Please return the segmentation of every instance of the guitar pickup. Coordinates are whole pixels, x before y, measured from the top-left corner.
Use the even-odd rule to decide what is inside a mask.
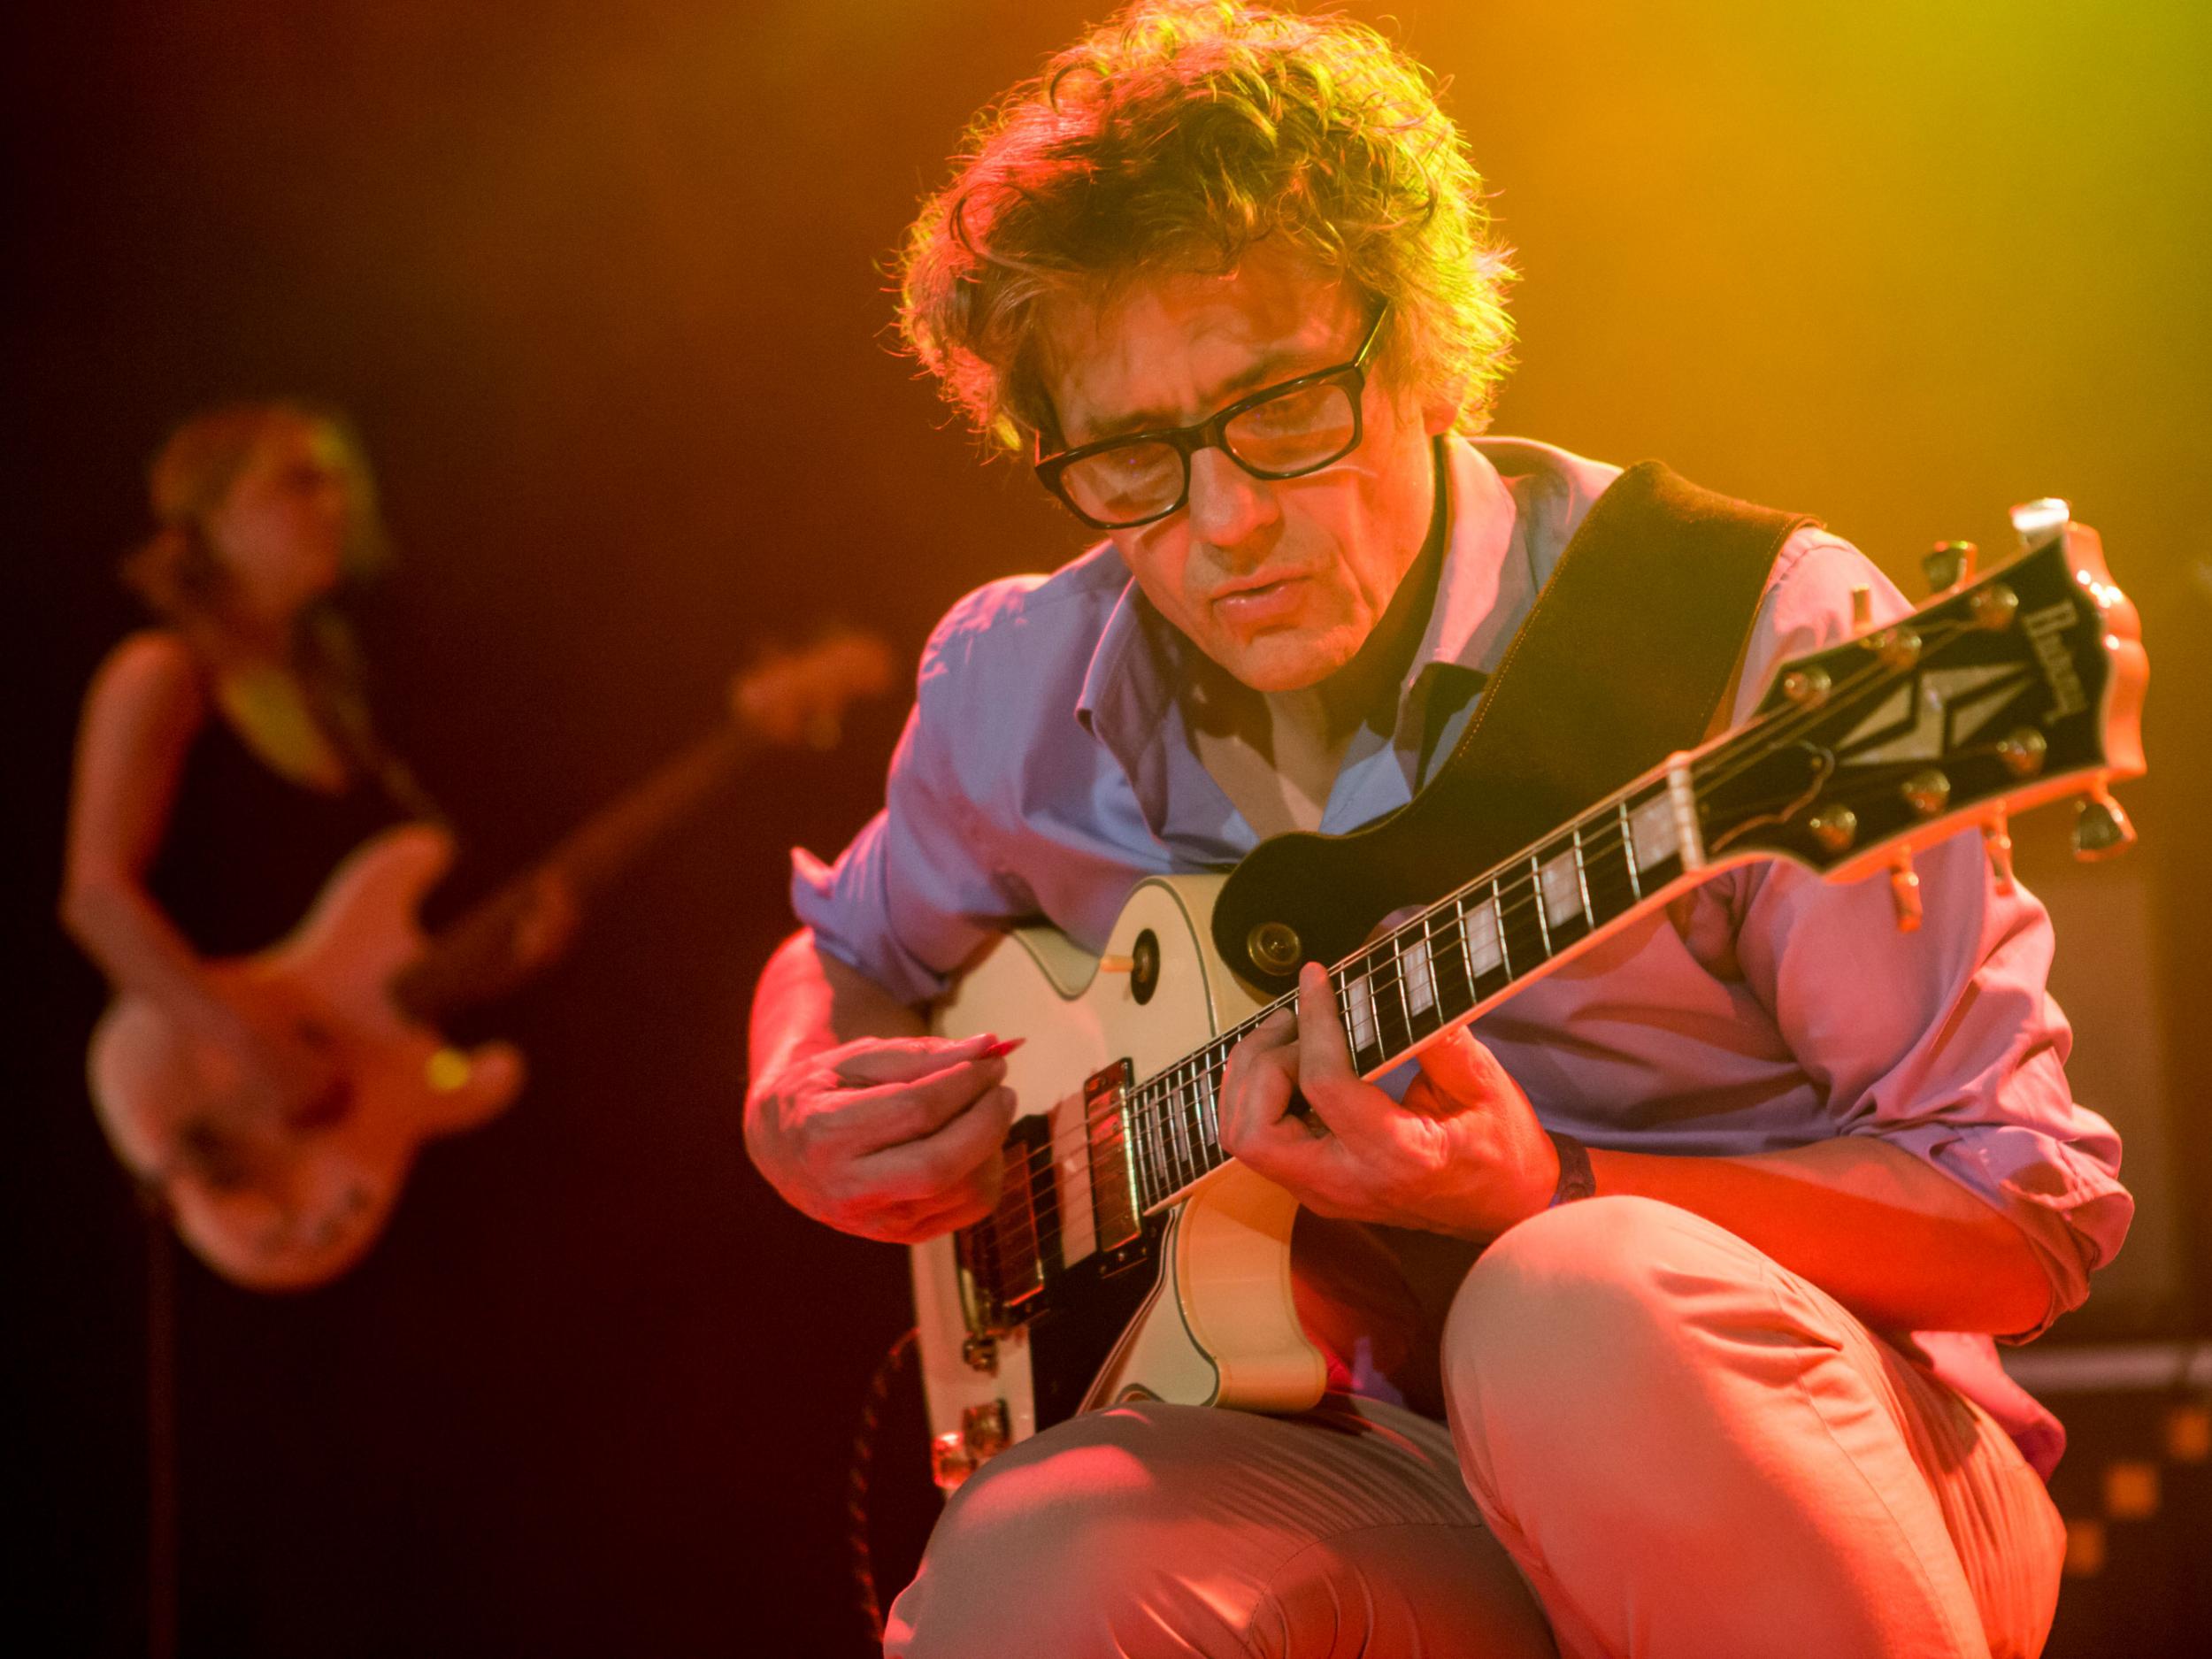
[[[1085,1081],[1083,1094],[1093,1209],[1098,1247],[1102,1251],[1115,1251],[1134,1241],[1143,1233],[1142,1207],[1137,1188],[1135,1165],[1130,1156],[1125,1113],[1126,1098],[1134,1083],[1133,1064],[1125,1058],[1099,1071]]]

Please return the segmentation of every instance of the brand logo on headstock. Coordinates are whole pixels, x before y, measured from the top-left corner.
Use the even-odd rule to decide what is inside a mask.
[[[1836,746],[1842,758],[1854,765],[1893,764],[1914,760],[1939,760],[1949,750],[1971,741],[1982,729],[1997,718],[2028,682],[2029,668],[2017,662],[1926,671],[1917,676],[1917,697],[1912,681],[1900,685]]]
[[[2023,616],[2020,623],[2032,644],[2039,666],[2053,699],[2053,707],[2043,718],[2047,725],[2086,709],[2088,700],[2070,650],[2062,635],[2077,623],[2079,614],[2072,602],[2062,600]]]

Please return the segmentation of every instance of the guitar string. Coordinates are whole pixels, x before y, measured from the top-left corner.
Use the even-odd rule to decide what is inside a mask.
[[[1128,1123],[1153,1131],[1162,1169],[1173,1178],[1182,1172],[1168,1161],[1174,1150],[1161,1133],[1189,1127],[1202,1133],[1194,1141],[1201,1156],[1217,1150],[1217,1130],[1205,1132],[1205,1111],[1217,1095],[1217,1081],[1229,1051],[1266,1018],[1294,1002],[1295,993],[1279,997],[1198,1050],[1127,1091],[1118,1110],[1086,1112],[1079,1124],[1059,1122],[1050,1130],[1048,1142],[1025,1152],[1020,1183],[1033,1218],[1040,1196],[1057,1203],[1056,1183],[1039,1183],[1064,1152],[1101,1145],[1095,1133],[1103,1126],[1108,1143],[1118,1138],[1128,1156]],[[1517,870],[1561,837],[1557,830],[1526,854],[1503,862],[1495,869],[1516,868],[1512,879],[1486,873],[1446,896],[1405,924],[1332,967],[1331,979],[1343,1017],[1348,1020],[1351,986],[1365,981],[1373,1010],[1370,1018],[1379,1041],[1370,1045],[1386,1056],[1379,996],[1402,985],[1406,949],[1417,941],[1429,944],[1433,999],[1423,1015],[1441,1005],[1436,970],[1451,952],[1458,953],[1463,976],[1468,957],[1467,922],[1488,905],[1496,910],[1493,926],[1502,940],[1507,920],[1543,902],[1540,869]],[[1878,659],[1844,680],[1816,708],[1796,708],[1732,735],[1707,757],[1686,762],[1693,792],[1701,797],[1767,758],[1798,734],[1863,701],[1870,681],[1886,677]],[[1565,829],[1571,846],[1578,846],[1581,824],[1598,825],[1604,840],[1578,863],[1584,880],[1611,859],[1627,860],[1632,841],[1632,826],[1619,831],[1617,812],[1640,788],[1664,790],[1666,782],[1645,778],[1617,791]],[[1924,660],[1971,630],[1958,623],[1922,649]],[[1787,803],[1792,795],[1746,804],[1747,812]],[[1064,1119],[1070,1095],[1048,1109],[1048,1119]],[[1414,1015],[1409,1007],[1399,1018],[1411,1037]],[[1464,901],[1486,887],[1491,895],[1470,906]],[[1759,753],[1742,753],[1752,737],[1762,739]],[[1379,957],[1360,972],[1350,972],[1362,957]],[[1878,787],[1857,782],[1854,794]]]
[[[1204,1126],[1195,1102],[1183,1102],[1181,1096],[1197,1090],[1204,1078],[1217,1074],[1229,1049],[1263,1018],[1294,1001],[1294,994],[1278,1000],[1245,1022],[1164,1071],[1136,1085],[1124,1094],[1120,1110],[1109,1107],[1075,1122],[1056,1121],[1046,1142],[1025,1150],[1020,1173],[1033,1202],[1042,1176],[1073,1151],[1096,1144],[1094,1133],[1102,1125],[1125,1139],[1127,1120],[1134,1117],[1140,1128],[1165,1132],[1187,1110],[1199,1128]],[[1495,878],[1496,893],[1430,929],[1434,958],[1440,964],[1452,950],[1465,959],[1464,924],[1486,907],[1494,908],[1499,937],[1513,920],[1542,902],[1537,872],[1517,871],[1512,879]],[[1625,863],[1629,849],[1622,837],[1612,833],[1609,814],[1608,844],[1593,846],[1582,862],[1584,874],[1605,874],[1610,862]],[[1394,987],[1397,980],[1382,977],[1394,963],[1386,958],[1335,987],[1342,995],[1355,980],[1367,979],[1379,994]],[[1374,954],[1381,941],[1333,969],[1333,984],[1362,955]],[[1064,1120],[1072,1094],[1048,1108],[1048,1119]],[[1447,899],[1424,915],[1453,907],[1454,900]],[[1204,1075],[1179,1076],[1195,1067]]]
[[[1544,902],[1540,870],[1520,868],[1539,854],[1496,867],[1514,873],[1480,878],[1338,964],[1331,975],[1341,1006],[1356,983],[1365,982],[1377,1011],[1372,1020],[1379,1037],[1383,1033],[1380,998],[1402,984],[1405,949],[1426,937],[1434,976],[1458,959],[1462,977],[1477,977],[1509,962],[1508,928]],[[1196,1129],[1200,1155],[1210,1154],[1218,1131],[1206,1131],[1204,1114],[1229,1050],[1260,1021],[1294,1001],[1294,993],[1266,1006],[1246,1022],[1124,1094],[1119,1110],[1110,1107],[1071,1123],[1064,1109],[1074,1097],[1065,1097],[1048,1111],[1056,1124],[1048,1141],[1026,1150],[1022,1172],[1033,1203],[1046,1169],[1078,1149],[1099,1144],[1094,1133],[1102,1125],[1126,1143],[1126,1123],[1153,1132],[1162,1169],[1177,1176],[1186,1156],[1170,1142],[1174,1130]],[[1579,863],[1580,885],[1610,876],[1615,864],[1625,867],[1633,842],[1633,827],[1624,830],[1618,813],[1601,805],[1569,827],[1564,837],[1572,848],[1584,824],[1595,826]],[[1504,947],[1496,962],[1470,976],[1463,964],[1470,958],[1467,924],[1486,909],[1494,913],[1489,925]],[[1617,808],[1638,790],[1632,784],[1616,794]],[[1351,972],[1362,956],[1376,958],[1362,972]],[[1392,1051],[1382,1043],[1357,1043],[1356,1047]],[[1412,1038],[1412,1010],[1402,1021]],[[1471,905],[1466,900],[1486,888],[1490,891]]]
[[[1494,937],[1502,940],[1507,925],[1544,902],[1540,872],[1517,872],[1509,887],[1501,877],[1480,882],[1424,912],[1402,928],[1403,945],[1384,951],[1402,936],[1396,932],[1346,960],[1334,985],[1341,1006],[1354,984],[1366,982],[1374,1042],[1347,1042],[1356,1048],[1373,1048],[1386,1058],[1457,1020],[1467,1010],[1442,1012],[1447,997],[1456,997],[1456,979],[1476,979],[1509,961],[1502,952],[1487,967],[1470,973],[1470,922],[1486,909],[1495,910]],[[1127,1092],[1121,1109],[1089,1113],[1079,1123],[1065,1122],[1070,1096],[1049,1110],[1056,1126],[1048,1144],[1031,1149],[1022,1179],[1033,1213],[1041,1196],[1057,1203],[1056,1186],[1040,1187],[1041,1159],[1055,1164],[1077,1147],[1088,1153],[1120,1141],[1126,1157],[1128,1119],[1152,1132],[1156,1167],[1182,1187],[1185,1164],[1200,1164],[1190,1180],[1218,1166],[1217,1090],[1228,1053],[1244,1032],[1240,1026]],[[1585,819],[1601,822],[1605,840],[1594,845],[1580,861],[1580,876],[1605,878],[1612,863],[1625,864],[1633,835],[1617,833],[1617,816],[1601,810]],[[1417,1010],[1405,1002],[1394,1018],[1386,1014],[1384,997],[1407,982],[1408,950],[1415,944],[1426,944],[1430,982],[1425,1005]],[[1887,782],[1864,778],[1830,795],[1862,798],[1887,792]],[[1410,1040],[1400,1047],[1386,1026],[1394,1019]],[[1495,890],[1471,907],[1465,899],[1494,881]],[[1380,955],[1363,973],[1349,972],[1361,957]],[[1770,802],[1747,803],[1746,812],[1795,798],[1777,796]],[[1436,1022],[1428,1032],[1416,1029],[1425,1017]],[[1567,923],[1587,914],[1579,903]],[[1894,763],[1881,768],[1893,772],[1910,763]],[[1097,1204],[1094,1199],[1092,1225],[1095,1240]],[[1962,752],[1992,751],[1993,743]],[[1140,1179],[1151,1175],[1141,1164]]]
[[[1351,1019],[1348,999],[1356,985],[1366,985],[1377,1041],[1357,1042],[1348,1030],[1348,1045],[1389,1056],[1396,1045],[1381,1041],[1386,1034],[1383,998],[1403,984],[1407,950],[1417,942],[1428,944],[1432,986],[1430,1004],[1417,1013],[1408,1005],[1395,1018],[1412,1040],[1433,1033],[1415,1032],[1414,1021],[1442,1006],[1446,972],[1455,959],[1460,978],[1477,978],[1510,962],[1507,928],[1544,902],[1540,867],[1478,879],[1349,957],[1331,972],[1343,1017]],[[1110,1107],[1071,1123],[1064,1109],[1072,1095],[1048,1111],[1055,1125],[1046,1143],[1027,1149],[1017,1178],[1031,1207],[1056,1184],[1043,1182],[1052,1167],[1076,1150],[1102,1146],[1097,1132],[1105,1128],[1105,1145],[1118,1138],[1127,1156],[1127,1123],[1152,1133],[1157,1167],[1171,1177],[1180,1176],[1183,1163],[1206,1160],[1217,1147],[1217,1128],[1207,1131],[1204,1112],[1214,1101],[1228,1050],[1262,1019],[1294,1000],[1287,995],[1172,1066],[1126,1091],[1118,1110]],[[1617,793],[1613,811],[1601,806],[1569,827],[1566,839],[1575,848],[1584,822],[1597,826],[1579,863],[1582,883],[1611,876],[1614,864],[1624,868],[1634,841],[1632,826],[1623,829],[1617,810],[1636,790],[1633,785]],[[1488,909],[1494,945],[1503,945],[1496,962],[1470,976],[1469,923]],[[1171,1143],[1195,1129],[1195,1158]],[[1361,972],[1352,972],[1363,957],[1375,958]],[[1565,923],[1586,914],[1579,903]],[[1466,901],[1486,887],[1488,893],[1471,905]],[[1440,1028],[1458,1016],[1438,1016]],[[1556,953],[1543,949],[1545,963]]]
[[[1981,630],[1970,622],[1948,624],[1948,632],[1924,638],[1915,663],[1904,670],[1886,668],[1878,657],[1831,689],[1829,697],[1812,706],[1794,706],[1775,722],[1778,728],[1787,728],[1793,719],[1798,724],[1795,731],[1780,730],[1770,734],[1762,725],[1752,725],[1723,737],[1708,760],[1716,763],[1734,763],[1708,776],[1699,775],[1700,762],[1694,757],[1690,764],[1694,783],[1717,788],[1768,757],[1766,753],[1735,755],[1753,735],[1776,739],[1766,746],[1769,753],[1784,740],[1794,741],[1801,732],[1831,718],[1846,705],[1863,702],[1868,680],[1894,679],[1901,685],[1909,685],[1909,676],[1966,635]],[[1903,618],[1895,626],[1901,626],[1912,618]]]

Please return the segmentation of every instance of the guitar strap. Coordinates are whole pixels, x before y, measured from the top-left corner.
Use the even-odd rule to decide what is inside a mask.
[[[1737,501],[1694,485],[1655,460],[1625,470],[1592,506],[1503,656],[1453,750],[1416,797],[1401,810],[1342,837],[1300,833],[1272,838],[1240,862],[1217,901],[1212,932],[1224,960],[1259,986],[1280,991],[1294,982],[1296,960],[1335,961],[1357,948],[1381,917],[1405,905],[1429,902],[1530,845],[1674,752],[1701,741],[1732,681],[1775,558],[1792,533],[1816,520]],[[1291,927],[1296,944],[1271,933],[1272,962],[1256,934],[1270,924]],[[1287,972],[1276,967],[1286,947],[1296,957]]]

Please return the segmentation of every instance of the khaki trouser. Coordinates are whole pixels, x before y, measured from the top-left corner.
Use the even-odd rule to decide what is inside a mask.
[[[915,1659],[1089,1659],[1092,1655],[1486,1659],[1494,1655],[2033,1655],[2041,1647],[2055,1601],[2063,1529],[2038,1478],[1990,1418],[1874,1336],[1824,1294],[1721,1228],[1655,1201],[1609,1196],[1550,1211],[1508,1233],[1477,1263],[1454,1302],[1443,1352],[1451,1429],[1378,1402],[1340,1399],[1295,1419],[1156,1404],[1114,1409],[1062,1425],[998,1456],[954,1497],[932,1540],[920,1574],[894,1606],[886,1652]]]

